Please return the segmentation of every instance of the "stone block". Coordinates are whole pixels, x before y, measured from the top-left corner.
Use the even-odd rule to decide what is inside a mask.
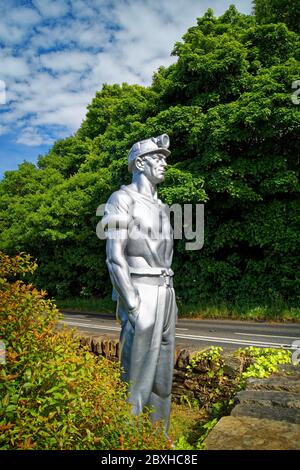
[[[294,376],[294,378],[300,379],[300,365],[286,364],[282,364],[277,366],[278,371],[274,374],[272,375],[277,375]]]
[[[176,379],[178,381],[183,381],[185,380],[187,375],[185,371],[175,369],[174,372],[174,379]]]
[[[222,418],[212,430],[204,442],[206,449],[211,450],[300,450],[300,426],[296,424],[280,421],[265,419],[261,419],[246,417],[240,417],[228,416]]]
[[[250,378],[247,381],[247,387],[246,385],[247,390],[268,390],[281,391],[285,391],[293,393],[300,394],[300,380],[295,379],[293,376],[273,376],[266,379],[262,379]]]
[[[191,390],[194,391],[199,389],[197,381],[190,379],[188,379],[184,381],[184,386],[189,390]]]
[[[237,392],[236,399],[238,403],[247,404],[256,404],[262,406],[280,406],[284,407],[300,409],[300,394],[295,394],[288,392],[274,391],[248,390]]]
[[[297,410],[290,408],[274,406],[275,407],[258,406],[254,404],[250,405],[239,404],[232,410],[231,415],[234,416],[246,416],[253,417],[261,419],[266,419],[284,421],[300,425],[300,410]]]
[[[189,363],[190,357],[190,353],[188,350],[184,349],[182,349],[179,354],[177,359],[176,368],[179,369],[185,369],[186,367]]]
[[[92,352],[97,355],[102,355],[102,338],[100,337],[94,337],[92,341]]]
[[[225,353],[223,354],[224,364],[224,368],[223,366],[224,371],[224,375],[226,375],[231,378],[235,378],[241,371],[242,365],[241,360],[239,357],[235,356],[231,353]]]
[[[106,338],[105,337],[102,341],[102,353],[105,358],[108,358],[110,355],[110,339]]]

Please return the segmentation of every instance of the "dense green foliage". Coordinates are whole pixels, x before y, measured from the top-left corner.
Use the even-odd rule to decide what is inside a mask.
[[[279,21],[284,22],[290,29],[299,33],[300,29],[299,19],[300,1],[298,0],[254,0],[255,8],[254,8],[256,17],[258,22],[265,23],[269,23],[273,22],[275,23]]]
[[[7,172],[0,186],[0,248],[11,254],[21,250],[31,253],[39,262],[35,283],[55,296],[61,297],[85,295],[104,297],[110,294],[110,283],[106,267],[104,242],[96,238],[95,229],[97,224],[96,209],[122,183],[131,181],[127,169],[127,153],[132,144],[139,139],[165,132],[170,135],[172,155],[165,182],[160,189],[160,198],[169,203],[205,203],[205,245],[201,251],[185,251],[185,240],[176,241],[173,271],[180,273],[175,279],[176,292],[182,303],[225,301],[241,304],[299,305],[299,278],[296,273],[299,262],[299,161],[300,109],[291,100],[292,82],[300,78],[300,38],[295,24],[290,22],[285,10],[278,13],[274,5],[292,3],[269,0],[269,11],[263,10],[260,1],[256,1],[258,18],[241,14],[233,7],[217,19],[209,9],[173,48],[178,61],[167,68],[162,67],[154,74],[152,85],[147,88],[136,85],[104,85],[89,105],[87,115],[76,135],[55,143],[48,155],[39,157],[38,166],[24,162],[17,171]],[[299,9],[299,1],[293,5]]]
[[[0,338],[4,341],[6,348],[6,363],[0,365],[0,449],[83,449],[137,449],[168,448],[169,444],[163,436],[163,431],[157,426],[153,428],[147,416],[132,417],[126,399],[125,385],[120,382],[118,367],[103,358],[98,359],[87,351],[79,347],[79,339],[70,331],[57,327],[58,312],[54,304],[44,298],[46,294],[19,280],[13,279],[15,275],[34,271],[36,266],[28,257],[21,254],[12,259],[0,252]]]

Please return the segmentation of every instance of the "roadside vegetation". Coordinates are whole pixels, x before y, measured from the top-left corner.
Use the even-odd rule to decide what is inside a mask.
[[[33,273],[37,266],[28,255],[20,254],[11,258],[0,251],[0,339],[5,347],[5,355],[1,355],[0,368],[0,449],[85,449],[169,449],[172,442],[164,438],[162,428],[152,425],[147,414],[136,417],[131,417],[129,406],[126,402],[126,388],[119,378],[119,366],[92,354],[85,348],[80,346],[79,338],[67,329],[57,329],[58,311],[54,303],[46,298],[46,292],[37,290],[32,284],[26,284],[21,278]],[[290,362],[291,352],[275,349],[261,349],[252,347],[236,351],[240,366],[233,375],[227,373],[221,348],[212,347],[205,351],[195,353],[185,371],[186,379],[195,381],[194,395],[183,394],[179,402],[172,405],[170,437],[175,443],[175,449],[204,449],[203,442],[208,433],[222,416],[230,413],[235,393],[244,387],[247,377],[266,377],[276,370],[277,364]]]
[[[55,304],[45,298],[45,293],[24,282],[18,278],[24,274],[32,272],[37,268],[28,255],[20,254],[12,259],[0,252],[0,338],[5,346],[6,357],[1,357],[0,368],[0,450],[25,449],[41,450],[146,449],[168,449],[171,443],[164,438],[162,429],[153,427],[146,413],[137,418],[131,416],[129,406],[126,402],[126,392],[124,384],[120,382],[118,367],[103,358],[97,359],[85,349],[79,347],[79,339],[66,329],[57,329],[58,311]]]
[[[213,302],[213,301],[191,304],[182,302],[180,298],[176,298],[179,310],[179,318],[213,319],[249,320],[258,321],[285,322],[285,321],[300,322],[300,307],[290,306],[283,302],[279,302],[271,306],[262,304],[261,305],[233,304],[229,302]],[[116,304],[112,301],[110,297],[103,298],[87,297],[72,297],[74,298],[56,299],[56,303],[59,309],[67,311],[109,314],[114,314],[116,309]]]

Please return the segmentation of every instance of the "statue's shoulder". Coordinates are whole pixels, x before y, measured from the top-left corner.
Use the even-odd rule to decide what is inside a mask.
[[[113,193],[112,193],[107,202],[107,204],[113,206],[117,208],[121,208],[125,210],[129,208],[133,203],[134,202],[133,198],[130,193],[126,191],[126,186],[121,186],[121,188]]]

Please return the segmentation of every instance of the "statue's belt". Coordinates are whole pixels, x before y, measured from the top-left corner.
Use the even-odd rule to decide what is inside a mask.
[[[173,278],[174,272],[169,268],[160,268],[152,267],[154,268],[148,267],[150,268],[130,268],[130,272],[132,280],[139,283],[143,284],[159,286],[173,287],[173,281],[172,276]]]

